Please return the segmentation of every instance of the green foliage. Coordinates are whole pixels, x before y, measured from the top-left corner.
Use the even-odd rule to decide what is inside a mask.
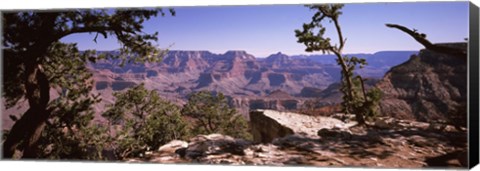
[[[340,90],[343,94],[342,110],[346,113],[358,113],[359,110],[356,110],[363,104],[361,104],[365,97],[361,97],[365,94],[362,94],[364,90],[363,78],[359,75],[354,75],[354,70],[358,64],[361,69],[367,64],[365,59],[353,57],[344,56],[343,61],[346,65],[347,70],[342,70],[341,86]],[[337,62],[340,66],[342,62],[337,59]],[[349,82],[347,81],[351,81],[351,85],[349,86]]]
[[[161,105],[161,100],[157,93],[153,91],[150,91],[145,88],[143,84],[141,84],[130,89],[125,92],[118,92],[114,93],[116,100],[115,104],[108,110],[101,116],[103,116],[113,123],[116,123],[118,119],[121,119],[127,117],[123,115],[125,115],[128,111],[136,121],[143,121],[145,116],[155,111],[157,106]]]
[[[123,9],[113,10],[102,9],[57,11],[34,11],[8,12],[2,13],[2,45],[4,68],[2,96],[6,99],[6,107],[10,108],[23,98],[28,100],[30,109],[17,120],[3,146],[3,157],[10,158],[15,152],[31,151],[36,146],[48,146],[58,144],[54,149],[59,152],[49,153],[53,156],[61,156],[76,150],[67,149],[63,150],[59,148],[77,148],[74,143],[61,144],[64,142],[81,140],[82,131],[91,132],[98,132],[97,128],[86,125],[92,120],[90,107],[98,101],[98,97],[88,94],[92,86],[89,79],[91,74],[85,71],[85,63],[107,58],[114,59],[121,59],[122,63],[159,62],[166,52],[158,49],[154,43],[159,38],[157,33],[148,34],[143,31],[143,22],[159,14],[166,15],[160,8],[151,8],[141,10],[127,10]],[[97,35],[93,41],[100,35],[106,38],[110,36],[115,37],[121,45],[119,54],[101,54],[94,51],[79,52],[75,44],[64,44],[59,42],[63,37],[78,33],[92,33]],[[54,88],[61,92],[61,97],[54,99],[50,99],[49,89]],[[28,157],[36,157],[35,154],[28,153]],[[68,128],[69,132],[59,131],[64,128]],[[47,133],[42,133],[46,123]],[[170,10],[171,15],[175,14],[174,10]],[[60,136],[65,135],[66,137],[47,137],[54,136]],[[87,142],[88,146],[93,142]],[[38,141],[42,142],[37,145]]]
[[[166,111],[158,112],[148,117],[145,126],[139,133],[139,137],[145,137],[145,143],[152,147],[156,147],[157,148],[166,143],[172,140],[177,139],[184,139],[188,137],[189,133],[189,129],[187,123],[181,115],[178,107],[169,104],[167,104],[171,106],[166,106],[163,110],[176,110],[170,115],[165,115]]]
[[[367,110],[363,112],[366,118],[370,120],[376,119],[376,117],[380,114],[378,113],[379,109],[379,103],[383,95],[383,94],[380,89],[379,89],[375,87],[371,89],[367,92],[366,97],[367,98],[364,103],[364,107],[361,109],[363,109]]]
[[[334,49],[338,50],[339,49],[343,48],[343,38],[340,39],[341,43],[340,47],[332,46],[330,38],[324,36],[326,29],[321,22],[326,18],[330,19],[330,22],[334,21],[336,25],[338,17],[342,14],[340,10],[343,6],[342,4],[336,4],[332,5],[314,5],[306,6],[313,10],[318,11],[312,17],[312,21],[309,23],[304,23],[302,30],[295,30],[295,34],[298,39],[298,43],[303,43],[306,47],[305,51],[308,52],[318,51],[322,51],[323,53],[327,53]],[[340,38],[341,33],[338,29]]]
[[[354,57],[350,57],[342,55],[342,51],[346,41],[343,37],[338,18],[342,14],[340,10],[344,6],[340,4],[334,4],[332,5],[312,5],[308,7],[316,12],[311,19],[311,22],[303,24],[302,30],[295,30],[295,34],[298,39],[297,43],[303,43],[306,47],[305,51],[310,52],[317,51],[321,51],[324,53],[332,53],[336,55],[338,65],[341,66],[341,86],[340,90],[343,94],[342,109],[344,113],[355,113],[358,124],[365,124],[365,117],[370,118],[376,115],[376,110],[380,96],[379,90],[375,89],[371,90],[367,93],[364,86],[363,78],[359,75],[355,75],[354,71],[357,67],[362,68],[367,64],[365,59]],[[329,22],[334,24],[338,38],[338,44],[332,45],[330,38],[325,36],[326,29],[321,22],[328,20]]]
[[[60,96],[48,104],[48,108],[50,115],[45,129],[42,133],[38,143],[38,153],[40,158],[61,159],[103,159],[101,154],[103,141],[100,134],[104,128],[90,125],[94,115],[93,106],[100,101],[99,97],[90,93],[93,85],[92,75],[85,66],[88,54],[84,53],[80,53],[74,44],[65,44],[57,42],[53,44],[45,58],[44,71],[49,78],[52,88],[55,88]],[[97,149],[97,152],[93,153],[85,149]],[[69,59],[64,57],[69,55]]]
[[[189,131],[187,123],[181,115],[179,107],[161,99],[155,90],[147,90],[142,83],[124,92],[115,93],[116,101],[102,116],[106,118],[113,127],[115,134],[111,133],[113,138],[112,145],[119,157],[123,158],[132,156],[136,156],[147,150],[155,149],[168,142],[175,139],[185,139],[188,135]]]
[[[365,119],[370,121],[374,120],[378,113],[378,105],[382,95],[381,91],[377,88],[372,88],[367,91],[364,84],[364,79],[359,75],[354,75],[354,70],[357,66],[362,69],[367,64],[365,59],[358,58],[354,57],[349,58],[344,56],[344,61],[347,61],[348,68],[347,72],[342,71],[342,77],[341,81],[342,85],[340,89],[343,95],[342,108],[343,113],[349,113],[360,114]],[[345,85],[348,85],[348,80],[345,78],[352,78],[352,85],[350,89]]]
[[[210,92],[206,91],[200,91],[191,94],[188,99],[188,103],[183,107],[182,113],[186,115],[195,119],[195,129],[191,131],[196,134],[207,134],[218,133],[228,135],[239,138],[250,139],[252,138],[249,132],[248,122],[240,115],[237,112],[234,108],[230,107],[225,97],[221,92],[215,95]]]

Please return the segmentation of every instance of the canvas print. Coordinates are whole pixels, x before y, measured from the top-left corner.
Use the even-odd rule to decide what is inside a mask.
[[[295,166],[394,168],[468,168],[467,115],[467,47],[469,40],[469,2],[433,2],[387,3],[372,3],[272,5],[165,7],[2,11],[2,155],[4,160],[77,161],[144,163]]]

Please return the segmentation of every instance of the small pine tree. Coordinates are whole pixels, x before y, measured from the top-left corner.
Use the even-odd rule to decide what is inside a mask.
[[[124,92],[115,93],[116,101],[102,116],[106,118],[115,133],[110,133],[115,141],[111,142],[117,155],[121,158],[136,156],[148,150],[155,149],[168,142],[175,139],[185,139],[188,135],[189,131],[187,123],[180,113],[180,108],[177,106],[160,98],[157,92],[153,90],[147,90],[142,83]]]
[[[336,55],[338,64],[341,68],[341,86],[340,90],[343,94],[342,110],[346,113],[353,113],[356,115],[356,119],[359,125],[364,125],[366,117],[373,116],[376,111],[376,106],[378,103],[379,98],[376,96],[380,95],[378,89],[372,89],[367,93],[364,86],[364,79],[359,75],[355,76],[354,71],[358,65],[361,68],[367,64],[365,59],[345,56],[342,53],[346,40],[343,36],[339,21],[339,16],[343,13],[340,11],[343,6],[342,4],[335,4],[331,5],[314,5],[306,6],[316,11],[312,18],[312,22],[303,24],[302,30],[295,30],[296,37],[298,38],[297,43],[303,43],[306,47],[305,51],[309,52],[318,51],[325,53],[332,53]],[[339,43],[338,45],[333,45],[330,38],[324,36],[326,29],[321,23],[326,20],[334,24]]]
[[[212,93],[207,91],[201,91],[190,94],[187,104],[183,107],[182,113],[195,119],[195,126],[194,133],[199,134],[208,134],[217,133],[229,135],[234,137],[246,139],[250,140],[252,137],[249,131],[248,122],[241,115],[237,114],[237,112],[234,108],[230,107],[225,97],[221,92],[216,95]]]

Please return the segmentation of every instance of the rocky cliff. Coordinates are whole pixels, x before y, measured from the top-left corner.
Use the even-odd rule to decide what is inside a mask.
[[[393,67],[377,85],[385,95],[381,101],[381,111],[383,115],[406,119],[415,119],[421,121],[435,121],[442,120],[454,123],[458,123],[462,126],[466,126],[467,75],[467,71],[466,56],[462,57],[452,56],[427,50],[421,50],[418,55],[414,55],[406,62],[400,65]],[[450,44],[441,44],[439,45],[453,47],[466,50],[468,44],[464,43],[452,43]]]

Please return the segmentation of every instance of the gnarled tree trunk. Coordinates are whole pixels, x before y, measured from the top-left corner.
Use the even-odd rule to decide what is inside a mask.
[[[28,101],[30,108],[23,115],[12,127],[3,145],[3,157],[16,159],[21,158],[36,158],[36,152],[35,148],[37,143],[46,124],[47,119],[50,117],[50,113],[47,109],[47,106],[50,100],[50,83],[46,74],[45,74],[41,65],[44,59],[48,53],[48,49],[53,42],[57,41],[60,37],[56,36],[54,28],[58,13],[52,12],[45,12],[47,13],[38,14],[39,18],[39,25],[38,29],[32,31],[32,35],[31,40],[36,43],[30,43],[23,45],[25,50],[24,52],[19,52],[22,58],[15,59],[12,55],[9,60],[23,60],[24,74],[24,80],[25,96]]]
[[[49,95],[50,86],[49,81],[42,69],[40,65],[33,60],[25,64],[25,85],[26,97],[28,100],[30,108],[24,114],[13,126],[10,131],[10,132],[3,145],[3,158],[32,158],[36,157],[35,147],[37,142],[40,137],[50,113],[47,109],[47,106],[50,99],[50,93]]]

